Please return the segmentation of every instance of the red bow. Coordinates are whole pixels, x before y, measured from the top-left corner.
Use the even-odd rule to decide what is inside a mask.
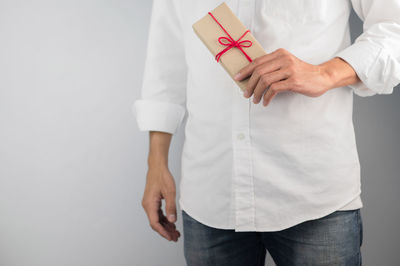
[[[243,47],[248,47],[252,46],[252,42],[250,40],[246,40],[240,41],[248,32],[251,32],[249,30],[245,31],[243,35],[237,40],[235,41],[229,34],[225,29],[209,11],[208,14],[212,16],[212,17],[224,31],[229,37],[230,38],[224,37],[219,37],[218,39],[219,43],[227,47],[223,50],[217,54],[215,58],[218,63],[219,61],[221,56],[226,52],[233,47],[236,47],[241,50],[244,55],[245,55],[249,62],[252,62],[252,60],[242,48]],[[226,42],[221,41],[226,39]]]

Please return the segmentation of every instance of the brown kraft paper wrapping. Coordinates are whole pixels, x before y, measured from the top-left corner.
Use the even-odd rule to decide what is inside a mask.
[[[221,37],[229,37],[213,18],[208,14],[192,25],[193,30],[208,49],[212,53],[214,57],[223,50],[228,47],[219,43],[218,38]],[[211,11],[212,14],[236,42],[248,29],[244,25],[232,11],[227,4],[224,2]],[[250,62],[238,47],[233,47],[220,56],[219,62],[231,77],[233,80],[233,76],[241,69],[250,63]],[[242,47],[243,51],[253,60],[256,58],[266,54],[263,48],[260,44],[254,37],[250,31],[243,36],[240,41],[248,40],[252,42],[251,47]],[[246,89],[249,78],[241,81],[234,80],[242,91]],[[228,43],[225,40],[224,43]]]

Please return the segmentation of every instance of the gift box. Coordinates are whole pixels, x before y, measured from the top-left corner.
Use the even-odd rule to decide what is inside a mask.
[[[192,25],[193,30],[200,39],[212,54],[217,62],[221,64],[226,71],[232,78],[241,69],[250,63],[256,58],[266,54],[263,48],[252,34],[232,11],[227,4],[224,2],[218,6]],[[234,80],[241,90],[245,90],[249,78],[241,81]]]

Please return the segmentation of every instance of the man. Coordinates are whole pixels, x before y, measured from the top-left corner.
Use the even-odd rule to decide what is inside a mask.
[[[147,181],[142,202],[152,228],[166,239],[176,241],[181,236],[175,225],[177,217],[176,204],[176,188],[173,177],[168,169],[168,152],[171,138],[182,122],[187,110],[181,174],[179,203],[182,210],[185,258],[188,265],[264,265],[267,249],[277,265],[360,265],[362,238],[360,168],[352,119],[353,92],[362,97],[391,93],[400,80],[400,5],[398,0],[365,0],[235,0],[225,1],[268,53],[254,60],[241,70],[235,78],[239,80],[250,78],[244,94],[212,56],[193,32],[191,25],[218,5],[221,1],[154,0],[141,98],[134,103],[139,128],[150,132]],[[351,46],[348,22],[351,6],[364,22],[364,31]],[[165,215],[160,208],[165,199]]]

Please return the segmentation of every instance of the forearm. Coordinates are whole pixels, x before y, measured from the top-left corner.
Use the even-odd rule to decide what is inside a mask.
[[[353,68],[345,61],[339,57],[335,57],[330,60],[319,65],[322,70],[322,74],[326,76],[329,81],[328,84],[329,89],[346,86],[349,85],[354,84],[360,81],[360,80]]]
[[[148,163],[149,167],[153,166],[160,167],[168,167],[168,156],[170,144],[172,136],[172,134],[164,132],[156,131],[149,131],[149,146]]]

